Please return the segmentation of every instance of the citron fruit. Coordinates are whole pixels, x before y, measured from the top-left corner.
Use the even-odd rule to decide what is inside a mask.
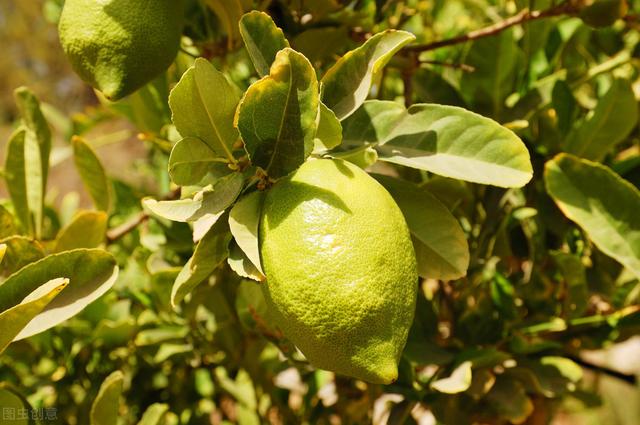
[[[267,193],[262,212],[259,236],[262,264],[267,278],[263,288],[267,303],[276,323],[314,366],[370,382],[387,384],[397,380],[397,367],[414,315],[418,280],[415,256],[407,225],[399,208],[387,191],[365,172],[353,164],[340,160],[309,160],[292,174],[276,183]]]
[[[66,0],[62,12],[59,23],[59,33],[62,46],[74,69],[82,79],[102,92],[108,99],[117,100],[135,91],[165,71],[175,58],[179,46],[183,23],[183,7],[182,0]]]

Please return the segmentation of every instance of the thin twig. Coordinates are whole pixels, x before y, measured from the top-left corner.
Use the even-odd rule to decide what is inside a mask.
[[[621,380],[635,386],[637,382],[637,377],[633,375],[628,374],[609,368],[605,366],[597,365],[587,361],[577,356],[568,356],[568,358],[587,369],[589,369],[595,372],[604,374],[611,377]]]
[[[406,46],[404,50],[412,52],[421,52],[435,50],[440,48],[467,42],[494,35],[513,26],[531,21],[549,17],[574,14],[578,11],[577,7],[569,2],[564,2],[556,6],[540,11],[532,11],[525,9],[513,16],[495,24],[455,37],[426,44]]]
[[[144,212],[140,212],[134,217],[121,225],[109,230],[106,235],[107,243],[111,244],[115,242],[134,230],[149,219],[149,215]]]
[[[146,222],[150,217],[148,213],[142,211],[124,223],[114,228],[107,231],[106,238],[107,244],[111,244],[117,241],[134,230],[139,226]],[[176,189],[169,193],[163,200],[174,200],[179,198],[180,194],[180,189]]]
[[[439,66],[447,67],[455,69],[459,69],[465,72],[474,72],[476,67],[462,63],[458,63],[446,62],[431,60],[420,60],[420,64],[425,64]]]

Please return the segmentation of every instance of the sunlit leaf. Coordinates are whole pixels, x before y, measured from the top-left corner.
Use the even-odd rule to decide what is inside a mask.
[[[318,84],[315,71],[307,59],[299,53],[287,47],[278,53],[268,75],[250,86],[239,105],[236,122],[252,164],[261,167],[273,178],[281,177],[293,171],[302,164],[312,151],[317,127],[316,119],[318,114],[319,102]]]
[[[414,105],[408,111],[405,119],[378,149],[380,160],[425,170],[447,177],[503,187],[519,187],[525,185],[532,178],[532,168],[527,149],[519,138],[512,132],[493,121],[460,108],[434,105]]]
[[[459,393],[465,391],[470,387],[472,378],[472,372],[471,368],[472,364],[470,361],[465,361],[458,366],[453,371],[449,377],[439,379],[431,383],[431,387],[437,391],[442,393],[453,394]]]
[[[118,423],[120,400],[122,394],[123,380],[123,375],[121,371],[115,371],[106,378],[103,382],[96,398],[93,402],[90,412],[90,425],[112,425]]]
[[[237,274],[242,277],[248,278],[257,281],[264,281],[266,278],[249,259],[235,241],[233,241],[229,250],[229,254],[227,261],[231,269]]]
[[[48,256],[24,267],[12,275],[0,285],[0,311],[8,309],[20,303],[26,297],[42,285],[54,279],[62,277],[69,279],[69,284],[62,293],[49,303],[43,311],[22,330],[19,337],[24,338],[43,331],[57,325],[78,313],[112,287],[118,275],[118,269],[115,259],[107,252],[97,249],[78,249]]]
[[[229,217],[229,225],[236,243],[259,272],[264,274],[261,266],[258,237],[260,218],[264,196],[264,192],[253,192],[238,201],[231,210]]]
[[[342,141],[342,127],[340,122],[332,111],[320,101],[319,108],[319,116],[318,125],[314,141],[314,153],[318,153],[332,149],[338,146]]]
[[[635,187],[605,166],[566,154],[560,154],[546,164],[544,177],[547,191],[565,215],[584,229],[596,246],[603,252],[620,262],[640,278],[640,214],[640,191]]]
[[[38,145],[38,151],[40,158],[42,181],[42,186],[46,188],[46,184],[49,170],[49,157],[51,150],[51,131],[41,109],[39,101],[33,93],[27,87],[19,87],[14,92],[14,97],[25,127],[34,134]]]
[[[226,259],[229,253],[228,245],[231,240],[231,234],[229,230],[228,221],[224,216],[221,220],[217,221],[198,243],[192,256],[185,265],[176,279],[171,292],[171,303],[174,308],[199,284],[210,276],[214,270]]]
[[[35,133],[21,126],[13,133],[8,143],[5,166],[5,178],[17,217],[27,232],[39,238],[41,234],[44,204],[44,179],[40,149]]]
[[[216,156],[214,151],[200,139],[192,137],[186,137],[175,144],[171,152],[169,160],[169,173],[173,182],[179,186],[194,185],[201,181],[212,166],[217,166],[226,168],[227,172],[230,171],[227,165],[220,162],[220,158]]]
[[[332,66],[322,78],[323,88],[322,100],[328,107],[334,111],[338,119],[343,120],[359,108],[368,96],[374,74],[381,70],[391,58],[397,52],[405,45],[415,39],[414,35],[404,31],[388,30],[373,36],[358,48],[347,53]]]
[[[74,160],[78,171],[86,188],[90,195],[97,209],[107,212],[110,207],[110,197],[109,182],[104,169],[99,159],[96,154],[86,141],[79,137],[73,137],[72,143],[74,154]]]
[[[38,242],[30,238],[22,236],[13,236],[0,240],[0,242],[6,246],[6,250],[3,261],[0,265],[0,269],[6,275],[10,275],[30,263],[40,260],[45,254],[42,245]]]
[[[56,239],[54,252],[58,252],[67,251],[79,248],[98,248],[105,240],[108,216],[104,211],[84,211],[75,216],[71,223],[62,230]]]
[[[239,26],[240,32],[247,50],[256,70],[261,77],[269,74],[269,71],[279,51],[290,46],[281,29],[277,27],[269,15],[263,12],[253,11],[242,16]]]
[[[20,334],[27,325],[68,285],[68,279],[58,278],[46,283],[29,295],[19,304],[0,313],[0,354],[4,351],[9,344],[16,338],[20,339]]]
[[[158,201],[151,199],[146,199],[143,204],[156,215],[170,220],[182,222],[195,221],[206,216],[214,216],[225,210],[229,206],[233,203],[240,193],[244,184],[244,176],[240,173],[234,173],[218,180],[212,189],[206,189],[196,194],[194,198],[190,198],[173,201]]]
[[[225,76],[206,60],[198,57],[192,67],[183,74],[179,82],[171,92],[169,99],[173,122],[182,137],[193,137],[201,139],[213,150],[218,157],[223,158],[231,162],[235,162],[232,152],[234,143],[238,140],[238,132],[233,125],[234,114],[240,97],[236,88],[229,83]]]
[[[162,403],[155,403],[150,406],[147,409],[140,420],[136,425],[160,425],[165,414],[169,409],[169,405]]]

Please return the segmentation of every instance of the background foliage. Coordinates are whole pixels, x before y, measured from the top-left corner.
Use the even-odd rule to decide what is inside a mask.
[[[90,291],[88,308],[52,329],[10,344],[0,358],[0,405],[56,409],[57,424],[343,423],[561,423],[636,423],[640,409],[629,357],[605,367],[586,352],[637,336],[640,324],[640,144],[638,137],[638,1],[629,2],[627,16],[611,25],[596,29],[580,19],[577,2],[370,0],[187,1],[187,24],[180,53],[167,73],[124,100],[113,104],[95,96],[70,72],[57,43],[55,25],[63,1],[0,3],[3,45],[11,46],[0,61],[0,111],[6,123],[4,183],[7,194],[0,209],[0,324],[0,351],[22,330],[18,320],[60,305],[64,314],[37,316],[41,327],[76,314],[68,303]],[[309,58],[309,66],[290,50],[290,65],[323,76],[339,57],[385,29],[402,29],[417,36],[409,47],[386,40],[398,53],[371,77],[372,87],[358,95],[372,99],[342,123],[342,144],[330,153],[371,168],[404,210],[425,275],[398,382],[388,386],[369,385],[312,368],[270,323],[258,287],[250,278],[261,279],[242,235],[252,200],[236,203],[229,213],[232,236],[218,223],[207,232],[207,216],[220,214],[242,190],[242,178],[226,177],[227,167],[200,169],[195,160],[207,159],[194,106],[184,106],[198,82],[227,78],[244,92],[269,69],[251,66],[263,50],[244,49],[240,17],[251,9],[266,10],[287,37],[292,48]],[[523,187],[529,174],[491,168],[472,176],[474,167],[438,168],[438,154],[415,165],[410,129],[432,130],[434,112],[419,102],[463,107],[501,123],[524,141],[533,165],[533,180]],[[475,154],[487,165],[521,153],[507,144]],[[482,135],[462,131],[481,117],[461,115],[456,136],[470,146],[482,144]],[[490,27],[488,36],[434,47],[430,43]],[[258,162],[240,114],[238,130],[228,127],[229,139],[238,131]],[[197,217],[206,231],[194,246],[191,223]],[[33,282],[50,282],[28,303],[15,305],[34,290]],[[324,97],[339,119],[353,112]],[[526,9],[552,12],[525,23]],[[341,141],[316,135],[322,148],[333,148]],[[297,165],[281,162],[270,173],[285,174]],[[204,177],[222,190],[200,193]],[[503,28],[500,23],[515,15],[524,24]],[[293,137],[318,147],[303,129]],[[12,145],[32,154],[28,159],[10,153]],[[448,118],[462,113],[456,108],[442,108]],[[21,293],[8,293],[7,287],[21,287]],[[216,139],[203,142],[222,150]],[[339,87],[345,80],[324,81]]]

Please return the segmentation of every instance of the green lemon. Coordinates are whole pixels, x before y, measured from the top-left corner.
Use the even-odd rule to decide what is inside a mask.
[[[260,223],[260,254],[267,279],[263,287],[267,303],[277,323],[314,366],[375,383],[391,383],[398,378],[397,366],[414,316],[418,279],[414,251],[407,226],[401,211],[387,191],[364,171],[349,162],[325,159],[309,161],[288,177],[279,181],[267,193]]]
[[[59,24],[59,33],[62,46],[74,69],[82,79],[102,92],[108,99],[117,100],[135,91],[165,71],[174,60],[179,46],[183,23],[183,7],[182,0],[66,0],[62,12]]]

